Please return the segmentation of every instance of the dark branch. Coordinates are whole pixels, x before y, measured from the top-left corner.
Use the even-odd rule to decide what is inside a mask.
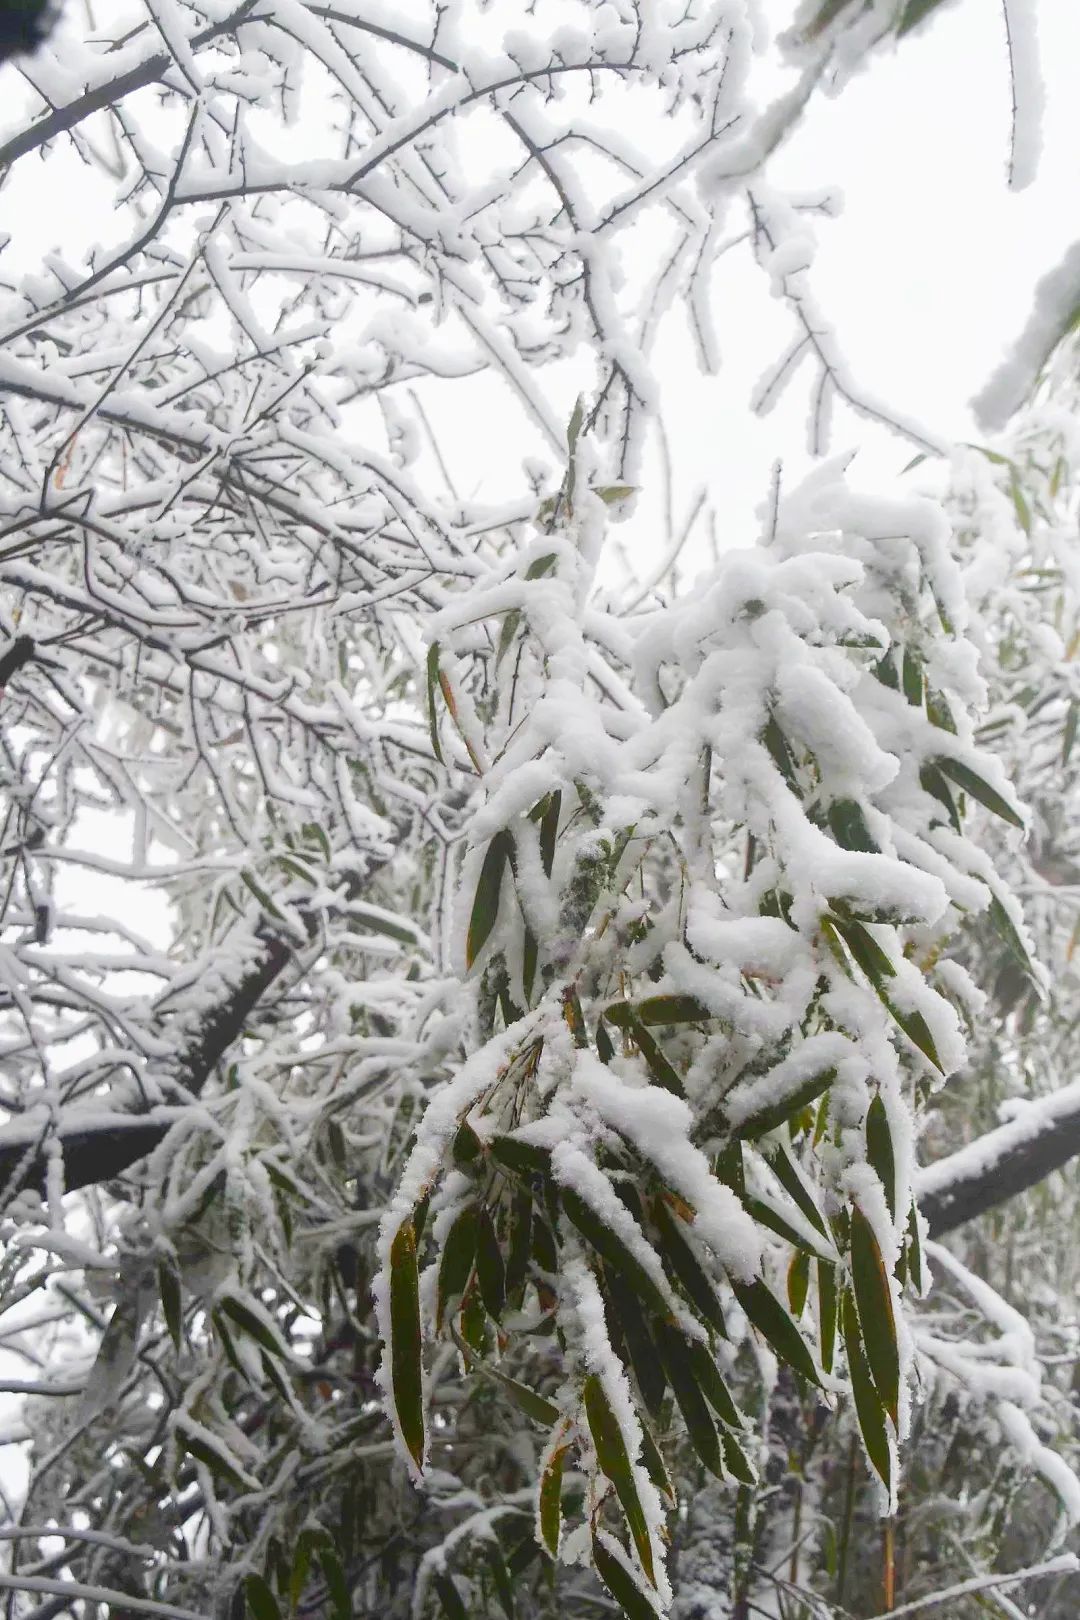
[[[939,1237],[1034,1186],[1080,1154],[1080,1083],[1074,1083],[1049,1097],[1027,1106],[1016,1118],[982,1136],[974,1142],[921,1171],[917,1186],[919,1205],[929,1224],[931,1237]]]
[[[28,1188],[45,1193],[49,1144],[58,1137],[63,1147],[65,1188],[69,1191],[104,1183],[122,1174],[157,1147],[169,1130],[169,1123],[142,1119],[135,1112],[126,1118],[117,1117],[80,1126],[77,1114],[53,1132],[46,1126],[33,1137],[8,1132],[8,1140],[0,1140],[0,1202],[5,1202],[17,1191]],[[261,959],[240,981],[226,1000],[206,1018],[197,1036],[178,1061],[173,1077],[189,1093],[197,1096],[230,1046],[240,1037],[252,1013],[288,963],[292,950],[283,940],[269,940]]]

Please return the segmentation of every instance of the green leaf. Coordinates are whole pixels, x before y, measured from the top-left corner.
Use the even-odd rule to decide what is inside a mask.
[[[817,38],[829,25],[854,0],[826,0],[802,31],[802,37],[808,41]],[[918,456],[917,460],[924,459]]]
[[[453,1576],[445,1571],[435,1572],[433,1583],[444,1613],[448,1620],[468,1620],[468,1614]]]
[[[436,1324],[440,1328],[447,1308],[451,1300],[463,1296],[472,1272],[476,1252],[479,1211],[475,1204],[469,1204],[456,1216],[447,1235],[440,1260],[437,1284]]]
[[[869,1106],[865,1122],[867,1158],[883,1188],[891,1217],[895,1220],[896,1178],[894,1151],[887,1110],[881,1094],[877,1092]]]
[[[907,701],[911,706],[922,707],[924,699],[924,683],[922,661],[915,649],[905,647],[902,660],[902,688]]]
[[[676,1492],[657,1444],[648,1426],[641,1421],[642,1439],[642,1447],[641,1460],[658,1491],[674,1506],[677,1500]]]
[[[788,742],[773,714],[771,715],[761,734],[761,739],[777,767],[780,771],[790,791],[797,797],[802,797],[798,781],[795,761]]]
[[[719,1300],[711,1283],[691,1245],[680,1229],[680,1223],[670,1210],[664,1198],[659,1195],[652,1202],[651,1210],[663,1253],[669,1261],[671,1269],[685,1293],[705,1322],[722,1336],[726,1336],[724,1319]]]
[[[498,1366],[482,1357],[464,1340],[455,1332],[453,1338],[469,1368],[496,1382],[520,1410],[533,1421],[549,1429],[560,1419],[560,1409],[530,1388],[502,1371]]]
[[[178,1441],[183,1449],[209,1469],[211,1473],[232,1485],[247,1490],[252,1489],[255,1484],[229,1456],[223,1445],[218,1450],[218,1444],[210,1442],[202,1436],[194,1434],[180,1423],[175,1430]]]
[[[482,1156],[483,1149],[479,1138],[467,1119],[463,1119],[459,1125],[452,1142],[451,1152],[454,1163],[458,1168],[467,1169]]]
[[[508,1302],[519,1304],[526,1280],[532,1252],[533,1207],[530,1193],[522,1188],[515,1195],[510,1209],[508,1246],[506,1272],[506,1289]]]
[[[924,1284],[921,1243],[915,1205],[913,1201],[910,1209],[907,1226],[908,1243],[907,1257],[911,1281],[916,1291],[921,1294]]]
[[[272,900],[267,892],[249,871],[242,869],[239,875],[244,885],[254,897],[267,915],[282,921],[282,913]]]
[[[557,1561],[561,1534],[561,1497],[564,1466],[568,1443],[555,1447],[549,1456],[539,1482],[538,1507],[538,1522],[544,1546],[552,1559]]]
[[[862,923],[852,918],[830,914],[822,918],[822,927],[839,935],[858,966],[877,988],[886,978],[895,977],[895,967],[886,951]]]
[[[831,1373],[834,1364],[837,1319],[837,1293],[836,1272],[834,1266],[819,1260],[817,1267],[819,1350],[822,1368],[827,1373]]]
[[[563,1207],[568,1218],[601,1257],[621,1272],[649,1311],[665,1317],[671,1309],[664,1295],[640,1262],[585,1200],[571,1188],[562,1187]]]
[[[603,1017],[618,1029],[628,1029],[635,1023],[648,1026],[700,1023],[710,1020],[713,1016],[696,998],[684,995],[662,995],[647,998],[638,1003],[614,1002],[605,1007]]]
[[[500,1135],[492,1138],[489,1144],[490,1153],[499,1165],[521,1176],[551,1175],[551,1150],[511,1135]]]
[[[685,1089],[677,1071],[641,1022],[636,1019],[631,1019],[628,1027],[633,1039],[646,1063],[653,1077],[662,1088],[681,1098],[685,1098]]]
[[[592,1540],[593,1562],[600,1579],[627,1620],[658,1620],[659,1611],[622,1562],[606,1545],[600,1535],[594,1530]]]
[[[656,1585],[653,1551],[647,1523],[638,1493],[626,1441],[599,1377],[591,1373],[584,1381],[583,1398],[588,1425],[600,1467],[614,1486],[643,1569],[651,1584]]]
[[[281,1612],[274,1593],[264,1578],[255,1572],[245,1578],[245,1589],[248,1609],[255,1620],[281,1620]]]
[[[483,1551],[491,1570],[496,1593],[501,1607],[507,1620],[515,1620],[515,1609],[512,1584],[506,1562],[499,1544],[493,1539],[482,1543]]]
[[[731,1428],[741,1428],[745,1426],[745,1420],[735,1403],[717,1365],[715,1358],[707,1346],[699,1341],[686,1341],[688,1356],[695,1380],[707,1401],[725,1425]]]
[[[319,1559],[327,1586],[333,1614],[336,1620],[351,1620],[353,1610],[350,1591],[342,1565],[332,1547],[324,1544],[319,1549]]]
[[[900,1372],[898,1344],[892,1297],[887,1271],[872,1227],[856,1203],[851,1207],[851,1266],[854,1293],[869,1369],[884,1406],[897,1426]]]
[[[660,1415],[667,1384],[662,1361],[657,1352],[638,1298],[621,1273],[615,1268],[606,1264],[602,1268],[607,1298],[622,1334],[631,1367],[647,1410],[655,1419]]]
[[[830,1258],[829,1250],[825,1245],[812,1242],[795,1226],[785,1219],[783,1214],[762,1199],[747,1197],[744,1201],[745,1209],[757,1223],[766,1227],[797,1249],[815,1258]]]
[[[179,1273],[170,1261],[161,1261],[157,1268],[158,1285],[166,1327],[178,1352],[182,1346],[182,1297]]]
[[[727,1430],[722,1430],[720,1436],[725,1467],[730,1475],[741,1484],[754,1487],[758,1482],[757,1471],[737,1438]]]
[[[430,741],[433,755],[440,764],[444,763],[438,731],[436,700],[436,692],[440,689],[439,670],[439,642],[433,642],[428,651],[426,662],[427,690],[427,700]]]
[[[509,834],[504,828],[494,836],[485,854],[481,869],[469,924],[466,946],[466,967],[471,968],[491,933],[497,919],[504,870],[510,861],[512,846]]]
[[[965,764],[947,756],[940,756],[933,762],[939,770],[966,793],[993,814],[1022,830],[1024,826],[1023,819],[1006,799]]]
[[[989,918],[996,932],[1006,945],[1014,958],[1029,977],[1035,979],[1034,967],[1017,930],[1002,901],[994,894],[989,907]]]
[[[663,1320],[655,1324],[657,1343],[675,1398],[683,1417],[692,1446],[705,1467],[718,1478],[724,1478],[724,1467],[717,1430],[709,1410],[709,1406],[696,1377],[691,1351],[683,1335]]]
[[[811,1383],[819,1386],[820,1380],[809,1349],[791,1318],[761,1278],[747,1284],[731,1279],[731,1286],[748,1319],[767,1341],[778,1357]]]
[[[827,811],[830,830],[837,844],[844,849],[873,853],[879,852],[879,847],[871,835],[862,808],[856,801],[849,798],[832,800]]]
[[[499,1321],[505,1306],[505,1263],[490,1211],[486,1207],[480,1214],[477,1232],[476,1257],[476,1270],[480,1292],[485,1308],[494,1321]]]
[[[1010,476],[1010,493],[1019,524],[1025,535],[1030,536],[1032,525],[1032,518],[1030,506],[1023,492],[1014,469]]]
[[[851,1292],[845,1289],[842,1308],[843,1328],[850,1377],[858,1422],[867,1456],[887,1489],[891,1491],[892,1462],[883,1404],[870,1376],[860,1341],[855,1305]]]
[[[614,1045],[602,1019],[597,1025],[596,1034],[596,1048],[601,1061],[606,1065],[610,1065],[615,1054]]]
[[[808,1182],[783,1143],[776,1143],[765,1156],[766,1162],[781,1185],[808,1221],[822,1236],[831,1241],[829,1231],[824,1217],[817,1208]]]
[[[739,1139],[754,1140],[792,1119],[826,1090],[832,1083],[836,1074],[835,1067],[827,1067],[806,1077],[797,1088],[774,1102],[762,1104],[758,1109],[732,1128],[732,1134]]]
[[[263,1320],[242,1301],[230,1293],[219,1300],[219,1309],[272,1356],[289,1359],[290,1353],[288,1348]]]
[[[395,1410],[403,1439],[418,1469],[423,1467],[425,1440],[422,1383],[422,1350],[416,1241],[412,1216],[402,1223],[392,1242],[390,1256],[391,1383]]]
[[[809,1288],[810,1256],[804,1251],[800,1250],[793,1255],[788,1267],[787,1278],[787,1290],[789,1306],[794,1317],[798,1320],[804,1310]]]
[[[956,832],[962,833],[962,824],[957,806],[943,774],[936,766],[927,764],[922,767],[919,774],[920,785],[944,807],[949,821]]]

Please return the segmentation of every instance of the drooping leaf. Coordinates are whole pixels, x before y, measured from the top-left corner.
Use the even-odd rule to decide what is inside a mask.
[[[673,994],[649,997],[637,1003],[625,1002],[612,1002],[604,1008],[604,1017],[616,1028],[629,1029],[633,1023],[648,1026],[675,1025],[708,1021],[712,1016],[701,1003],[691,996]]]
[[[642,1421],[642,1462],[652,1481],[662,1496],[666,1497],[671,1505],[675,1505],[677,1499],[675,1489],[658,1446],[647,1424]]]
[[[809,1287],[810,1265],[810,1256],[804,1251],[797,1251],[792,1257],[788,1267],[787,1278],[787,1290],[789,1306],[796,1320],[803,1314]]]
[[[439,675],[439,642],[433,642],[429,648],[426,661],[427,689],[427,702],[430,740],[433,755],[440,764],[444,763],[439,736],[436,703],[436,693],[440,686]]]
[[[664,1198],[658,1195],[652,1202],[651,1209],[662,1251],[682,1288],[705,1322],[723,1337],[726,1333],[724,1319],[719,1300],[712,1285],[691,1245],[680,1229],[680,1223],[670,1210]]]
[[[562,1513],[561,1509],[562,1483],[566,1455],[569,1448],[567,1444],[557,1445],[550,1453],[539,1480],[537,1518],[543,1544],[552,1559],[557,1561],[560,1542]]]
[[[820,1380],[808,1346],[791,1318],[764,1281],[759,1278],[748,1284],[731,1279],[732,1289],[748,1319],[762,1335],[778,1357],[811,1383],[818,1385]]]
[[[511,855],[511,836],[504,828],[493,837],[484,856],[469,923],[466,946],[466,966],[471,969],[491,933],[497,920],[503,876]]]
[[[869,1369],[882,1401],[894,1424],[898,1424],[899,1383],[900,1371],[896,1324],[888,1275],[873,1228],[856,1203],[851,1207],[851,1264],[853,1288]]]
[[[319,1547],[318,1554],[319,1560],[326,1583],[334,1620],[352,1620],[352,1602],[348,1584],[343,1567],[332,1545],[324,1543]]]
[[[817,1267],[819,1350],[823,1371],[831,1374],[834,1362],[837,1322],[837,1287],[835,1266],[819,1260]]]
[[[175,1266],[169,1261],[162,1261],[157,1268],[158,1287],[167,1329],[178,1352],[182,1346],[182,1296],[179,1274]]]
[[[660,1414],[667,1386],[663,1364],[649,1329],[638,1297],[622,1274],[615,1268],[605,1263],[602,1268],[606,1297],[616,1315],[631,1368],[648,1411],[655,1418]]]
[[[281,1613],[276,1597],[265,1579],[257,1573],[247,1575],[244,1584],[248,1609],[254,1620],[281,1620]]]
[[[706,1345],[699,1341],[685,1340],[691,1368],[696,1381],[707,1401],[725,1425],[732,1428],[743,1428],[746,1422],[734,1401],[712,1353]]]
[[[895,1221],[896,1187],[895,1157],[887,1110],[881,1094],[877,1092],[869,1105],[865,1125],[867,1158],[883,1188],[890,1213]]]
[[[464,1294],[475,1261],[479,1213],[476,1204],[469,1204],[456,1216],[447,1235],[440,1260],[437,1284],[436,1325],[441,1327],[448,1303]]]
[[[656,1339],[670,1384],[684,1421],[692,1446],[705,1467],[718,1478],[724,1478],[724,1467],[718,1435],[708,1404],[696,1377],[689,1345],[681,1333],[666,1322],[656,1322],[655,1327]]]
[[[651,1584],[656,1584],[653,1550],[647,1523],[640,1499],[625,1438],[600,1379],[596,1374],[590,1374],[584,1381],[583,1398],[587,1421],[600,1468],[614,1486],[642,1567]]]
[[[1009,914],[999,897],[995,894],[991,900],[988,910],[988,915],[993,927],[1025,974],[1034,981],[1035,973],[1033,963]]]
[[[835,1067],[827,1066],[807,1076],[796,1088],[777,1100],[763,1103],[731,1129],[736,1137],[752,1141],[794,1118],[828,1088],[836,1077]]]
[[[813,1197],[811,1188],[799,1167],[783,1143],[774,1144],[765,1156],[767,1163],[781,1185],[810,1224],[825,1238],[829,1239],[829,1231],[824,1217],[818,1209]]]
[[[1075,744],[1078,726],[1080,722],[1080,704],[1075,697],[1070,700],[1063,731],[1061,757],[1062,767],[1067,766]]]
[[[502,1550],[497,1541],[491,1539],[482,1543],[483,1551],[491,1571],[496,1594],[506,1620],[515,1620],[515,1607],[512,1582]]]
[[[492,1138],[489,1144],[490,1155],[502,1166],[521,1176],[551,1175],[551,1150],[547,1148],[511,1135],[500,1135]]]
[[[887,1489],[891,1490],[892,1461],[883,1403],[871,1377],[861,1344],[855,1304],[850,1291],[845,1289],[842,1304],[842,1316],[846,1355],[858,1422],[867,1456]]]
[[[1006,799],[965,764],[947,756],[939,756],[934,763],[941,772],[972,798],[993,814],[1022,830],[1024,826],[1023,819]]]
[[[446,1620],[469,1620],[468,1612],[453,1576],[449,1572],[437,1571],[433,1578],[433,1584]]]
[[[399,1228],[391,1245],[390,1258],[391,1383],[395,1410],[403,1439],[418,1469],[423,1467],[425,1444],[422,1375],[422,1349],[416,1240],[413,1218],[408,1216]]]
[[[601,1533],[594,1531],[592,1542],[593,1561],[598,1575],[627,1620],[658,1620],[659,1611],[644,1589],[638,1585],[629,1570],[605,1543]]]
[[[454,1338],[468,1366],[482,1375],[496,1382],[520,1410],[532,1420],[547,1428],[551,1428],[559,1419],[561,1415],[559,1408],[532,1389],[506,1373],[493,1362],[483,1359],[464,1341],[454,1334]]]
[[[668,1314],[669,1306],[662,1292],[639,1260],[587,1202],[574,1189],[562,1187],[562,1202],[566,1215],[599,1256],[621,1272],[647,1309],[652,1313],[662,1316]]]
[[[829,826],[837,845],[848,850],[877,853],[878,847],[869,830],[862,807],[855,801],[849,798],[841,798],[831,801],[828,811]]]
[[[476,1259],[476,1270],[480,1292],[485,1308],[494,1321],[500,1320],[505,1304],[505,1261],[490,1211],[486,1208],[480,1212],[477,1230]]]
[[[631,1019],[629,1026],[630,1033],[653,1077],[661,1087],[679,1097],[685,1097],[685,1089],[679,1074],[639,1019]]]

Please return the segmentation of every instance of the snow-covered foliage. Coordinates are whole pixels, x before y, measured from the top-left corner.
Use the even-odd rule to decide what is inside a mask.
[[[1034,997],[1045,982],[1003,867],[1015,859],[1028,817],[994,749],[1022,706],[981,615],[980,550],[958,567],[947,519],[930,499],[860,494],[835,460],[765,502],[758,523],[680,593],[665,561],[638,582],[608,566],[609,531],[645,503],[646,448],[662,402],[654,360],[665,318],[681,311],[706,370],[718,364],[711,270],[744,231],[795,336],[754,402],[764,410],[801,359],[812,359],[811,450],[824,451],[835,402],[936,451],[937,441],[863,394],[811,292],[810,204],[774,189],[768,161],[820,81],[836,87],[872,46],[913,29],[933,4],[803,7],[786,42],[796,81],[763,111],[750,93],[762,23],[750,4],[379,5],[375,0],[120,0],[94,34],[69,13],[4,105],[0,171],[22,206],[84,188],[99,232],[40,258],[14,234],[0,253],[0,675],[6,791],[0,981],[4,1343],[31,1463],[0,1584],[36,1613],[238,1616],[540,1612],[610,1600],[636,1618],[688,1601],[708,1564],[686,1503],[708,1472],[723,1601],[749,1602],[777,1458],[829,1421],[857,1433],[880,1513],[893,1515],[920,1391],[952,1380],[1075,1513],[1076,1483],[1033,1424],[1044,1400],[1037,1355],[1016,1314],[956,1257],[938,1259],[965,1294],[965,1339],[941,1323],[917,1196],[916,1147],[945,1109],[987,981],[979,918],[998,928]],[[511,495],[466,499],[431,419],[481,382],[498,401]],[[1001,465],[969,453],[973,521],[996,540]],[[1056,668],[1064,658],[1020,590],[1010,612]]]

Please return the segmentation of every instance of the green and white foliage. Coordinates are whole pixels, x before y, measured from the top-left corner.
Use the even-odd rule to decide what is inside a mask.
[[[798,1432],[856,1434],[879,1513],[895,1510],[919,1396],[965,1365],[970,1398],[1003,1424],[1002,1454],[1048,1467],[1025,1413],[1042,1399],[1031,1347],[977,1279],[942,1331],[918,1206],[915,1150],[941,1127],[983,989],[996,983],[981,918],[999,930],[1033,988],[1043,984],[1007,880],[1027,819],[995,750],[1041,712],[1005,683],[1011,635],[1055,666],[1052,720],[1073,735],[1068,649],[1046,640],[1019,586],[1001,634],[985,622],[976,544],[958,570],[946,518],[930,500],[859,495],[836,461],[773,493],[750,531],[686,589],[671,584],[672,533],[646,582],[618,577],[608,558],[615,523],[654,546],[648,479],[666,319],[685,319],[706,372],[719,364],[715,263],[745,242],[794,330],[751,403],[765,411],[803,357],[813,358],[810,446],[825,451],[832,404],[933,450],[937,442],[862,393],[811,290],[810,202],[776,189],[769,162],[810,99],[937,8],[882,2],[800,6],[782,46],[798,78],[764,108],[751,93],[760,18],[744,1],[382,6],[375,0],[124,0],[80,32],[74,3],[1,112],[4,200],[86,198],[97,227],[40,260],[15,231],[0,255],[0,659],[4,882],[0,896],[0,1311],[27,1479],[1,1528],[10,1616],[420,1617],[682,1612],[706,1562],[698,1487],[723,1516],[721,1605],[765,1580],[770,1503],[820,1512],[830,1481],[794,1482]],[[454,398],[500,413],[498,493],[475,499],[432,426]],[[992,543],[1007,517],[1000,464],[975,458],[955,499]],[[1053,807],[1033,791],[1037,838]]]

